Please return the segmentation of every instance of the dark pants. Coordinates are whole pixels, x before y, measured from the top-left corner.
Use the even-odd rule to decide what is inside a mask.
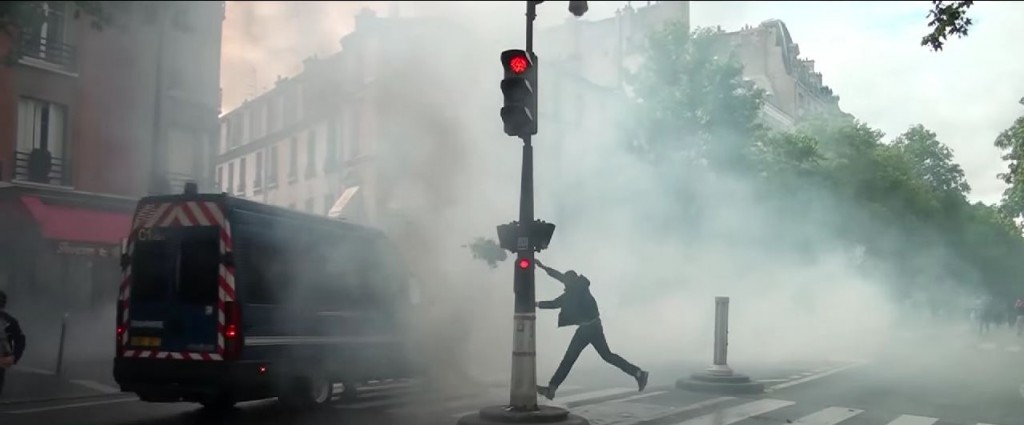
[[[0,368],[0,396],[2,396],[4,385],[6,369],[2,368]]]
[[[607,343],[601,323],[599,321],[593,324],[579,326],[571,340],[564,356],[548,386],[558,387],[566,378],[581,353],[588,345],[592,345],[604,361],[618,368],[634,378],[641,369],[630,363],[620,356],[612,352]]]

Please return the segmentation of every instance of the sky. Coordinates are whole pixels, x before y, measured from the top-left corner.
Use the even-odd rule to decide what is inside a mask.
[[[1024,40],[1024,2],[976,2],[970,13],[974,23],[968,38],[951,40],[942,52],[933,52],[919,43],[926,31],[928,2],[691,2],[691,26],[720,26],[728,31],[774,18],[785,22],[803,57],[814,60],[825,81],[840,97],[840,107],[892,138],[918,122],[937,133],[939,139],[953,149],[956,160],[963,166],[972,189],[971,198],[976,201],[997,202],[1005,186],[995,176],[1006,168],[1000,153],[991,143],[1024,109],[1018,102],[1024,95],[1024,56],[1013,53],[1014,40]],[[303,59],[314,54],[327,55],[340,49],[339,39],[352,30],[354,14],[367,6],[386,14],[392,2],[233,2],[228,2],[223,41],[222,78],[225,112],[271,87],[278,76],[298,74]],[[516,11],[522,2],[459,2],[464,14],[483,13],[471,9],[485,7],[490,17],[497,8]],[[607,18],[626,2],[592,2],[587,19]],[[544,3],[539,25],[557,23],[569,15],[563,10],[551,9]],[[522,15],[510,12],[510,20],[519,21]],[[635,8],[647,2],[632,2]]]

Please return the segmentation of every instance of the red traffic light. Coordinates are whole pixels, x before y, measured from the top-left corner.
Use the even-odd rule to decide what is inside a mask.
[[[509,67],[512,72],[516,74],[521,74],[527,71],[529,66],[529,62],[526,56],[513,56],[509,61]]]
[[[531,263],[530,259],[523,258],[518,260],[518,267],[521,269],[527,269],[530,267]]]

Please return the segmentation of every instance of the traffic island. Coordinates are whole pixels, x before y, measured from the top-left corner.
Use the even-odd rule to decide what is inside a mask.
[[[756,394],[764,392],[764,383],[753,381],[749,376],[731,372],[727,374],[720,371],[712,370],[708,371],[695,373],[687,378],[681,378],[676,381],[676,388],[683,390],[729,395],[752,394]]]
[[[526,411],[514,409],[508,406],[489,406],[478,411],[461,417],[457,421],[457,425],[486,425],[509,424],[546,424],[569,425],[590,425],[586,419],[577,415],[570,414],[568,410],[551,406],[538,406],[538,410]]]
[[[676,389],[731,395],[746,394],[755,394],[765,392],[763,383],[754,381],[747,375],[736,373],[728,366],[727,359],[729,303],[729,297],[716,297],[715,318],[714,351],[713,365],[705,371],[695,373],[687,378],[681,378],[676,381]]]

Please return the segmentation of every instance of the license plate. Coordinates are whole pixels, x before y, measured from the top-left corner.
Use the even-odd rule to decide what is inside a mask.
[[[130,345],[140,347],[159,347],[161,344],[161,338],[157,337],[132,337],[130,341]]]

